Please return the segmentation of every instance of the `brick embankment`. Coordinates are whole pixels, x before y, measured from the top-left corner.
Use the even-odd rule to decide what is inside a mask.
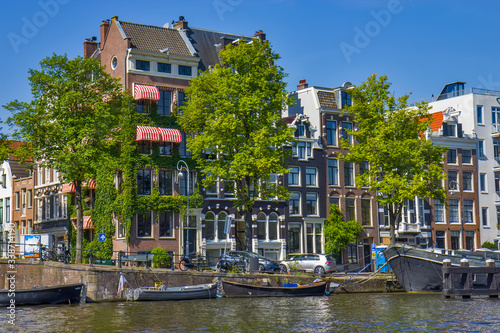
[[[16,260],[14,269],[10,268],[6,259],[0,259],[0,278],[4,283],[4,288],[8,288],[8,279],[11,275],[15,275],[16,289],[23,289],[35,287],[48,286],[77,283],[87,283],[87,295],[89,300],[96,301],[116,301],[123,300],[123,293],[117,294],[120,274],[124,275],[128,282],[125,287],[134,288],[144,286],[154,286],[155,282],[160,282],[167,286],[178,286],[213,282],[217,278],[222,278],[238,282],[254,284],[259,283],[266,283],[270,285],[278,286],[284,283],[295,283],[304,284],[312,282],[316,277],[306,274],[243,274],[221,273],[210,271],[199,272],[195,271],[184,271],[165,269],[149,269],[134,267],[126,267],[120,268],[112,266],[96,265],[90,268],[88,264],[65,264],[57,262],[47,261],[42,262],[29,260]],[[332,281],[342,285],[336,292],[380,292],[393,291],[394,289],[388,281],[389,275],[380,274],[372,276],[368,274],[358,276],[349,280],[352,275],[340,274],[331,275]]]

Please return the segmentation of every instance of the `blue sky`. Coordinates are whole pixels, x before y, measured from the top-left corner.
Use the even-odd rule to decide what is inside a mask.
[[[191,27],[250,35],[262,29],[282,59],[278,62],[290,76],[286,79],[289,91],[295,90],[298,81],[305,78],[310,85],[336,87],[347,81],[358,85],[372,73],[386,74],[392,84],[392,92],[398,96],[412,92],[411,100],[437,95],[446,83],[465,80],[466,86],[500,90],[498,14],[500,10],[500,2],[496,0],[467,1],[463,0],[316,0],[164,0],[160,1],[98,0],[1,0],[0,26],[2,75],[0,82],[0,106],[15,99],[30,101],[31,93],[28,80],[28,69],[37,68],[40,61],[53,53],[66,54],[71,58],[82,55],[84,38],[99,36],[99,26],[102,21],[116,15],[123,21],[160,26],[184,16]],[[5,120],[10,113],[0,107],[0,119]],[[3,132],[9,131],[4,124]]]

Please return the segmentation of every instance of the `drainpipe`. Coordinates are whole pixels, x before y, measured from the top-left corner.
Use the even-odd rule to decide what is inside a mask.
[[[130,53],[131,48],[127,48],[126,51],[124,62],[124,91],[126,91],[127,87],[127,77],[128,61]]]

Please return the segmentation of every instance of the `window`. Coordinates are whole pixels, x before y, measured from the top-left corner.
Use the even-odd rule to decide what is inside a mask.
[[[330,186],[334,186],[338,185],[338,163],[337,159],[328,159],[328,181]]]
[[[459,223],[459,200],[457,199],[450,199],[449,202],[449,207],[450,223]]]
[[[496,162],[499,163],[500,163],[500,141],[496,140],[493,140],[494,156]]]
[[[444,230],[436,230],[436,242],[435,247],[438,248],[442,248],[442,249],[446,248],[445,243],[445,239],[446,231]]]
[[[456,250],[460,248],[460,231],[459,231],[454,230],[450,231],[451,244],[451,248],[452,250]]]
[[[225,227],[227,216],[228,215],[224,212],[220,212],[217,217],[217,228],[216,233],[217,231],[216,237],[220,240],[218,241],[225,240],[226,240],[227,236],[227,235],[225,232]]]
[[[468,199],[464,200],[464,223],[474,223],[473,214],[474,200],[473,200]]]
[[[160,195],[169,195],[169,196],[173,195],[173,190],[172,171],[160,170],[158,174],[158,188]]]
[[[49,184],[51,181],[51,171],[49,167],[45,167],[45,184]]]
[[[187,193],[186,188],[187,190],[187,178],[189,178],[189,194],[192,195],[193,193],[194,183],[193,185],[194,179],[192,178],[194,178],[192,173],[189,174],[189,177],[187,177],[186,173],[184,173],[184,177],[179,177],[179,189],[180,195],[186,195]]]
[[[468,250],[474,250],[474,236],[475,232],[473,231],[465,231],[465,248]]]
[[[157,101],[158,107],[158,114],[161,115],[171,116],[172,96],[172,92],[167,90],[159,90],[159,94],[160,98],[158,102]]]
[[[492,117],[492,123],[495,130],[496,131],[498,132],[500,129],[500,107],[491,107]]]
[[[137,60],[136,61],[136,68],[137,70],[150,71],[150,63],[149,61]]]
[[[151,143],[150,141],[142,140],[137,142],[137,146],[138,148],[139,154],[151,154]]]
[[[171,73],[171,64],[165,63],[158,63],[158,72],[165,73]]]
[[[337,145],[336,140],[336,121],[326,121],[326,133],[327,145],[330,146],[335,146]]]
[[[329,199],[329,204],[334,204],[338,206],[340,205],[340,198],[337,196],[330,196]]]
[[[435,223],[445,223],[444,208],[444,203],[441,201],[437,199],[435,199],[434,202],[434,209]]]
[[[448,182],[450,189],[458,189],[456,185],[456,184],[458,181],[458,171],[454,170],[449,170],[448,173]]]
[[[353,126],[352,122],[342,122],[342,136],[343,140],[345,140],[350,144],[352,144],[352,135],[347,133],[350,131],[352,131],[353,127]]]
[[[318,210],[317,204],[318,194],[316,193],[307,193],[306,196],[306,209],[307,215],[316,215],[318,214]]]
[[[3,211],[3,199],[0,199],[0,224],[4,225],[3,224],[4,220]]]
[[[275,213],[271,213],[268,218],[269,239],[270,240],[277,240],[278,238],[278,224],[279,226],[278,219],[278,215]]]
[[[317,169],[315,168],[310,168],[306,167],[306,186],[316,186],[317,184],[316,177],[317,179]]]
[[[288,185],[291,186],[296,186],[300,185],[299,179],[300,172],[300,168],[298,167],[289,167],[288,181]]]
[[[457,164],[457,150],[455,149],[448,149],[447,154],[447,163],[450,164]]]
[[[355,208],[355,199],[353,198],[346,198],[345,221],[355,220],[356,219]]]
[[[483,106],[481,105],[477,105],[476,108],[476,120],[478,124],[483,124]]]
[[[137,224],[137,237],[152,237],[152,215],[150,211],[145,212],[136,214]]]
[[[486,173],[480,173],[479,179],[480,189],[481,192],[487,192],[486,183],[487,185],[486,178]]]
[[[215,216],[213,212],[207,212],[207,214],[205,216],[205,238],[208,240],[214,240],[215,236],[214,224],[215,222]]]
[[[10,198],[5,198],[5,223],[10,223],[11,221],[11,209]]]
[[[125,229],[125,228],[123,224],[121,219],[118,219],[117,222],[117,238],[124,238],[126,236]]]
[[[235,188],[235,182],[231,181],[224,181],[224,197],[227,198],[234,198]]]
[[[500,207],[498,206],[496,207],[497,219],[497,225],[500,225]],[[8,216],[8,214],[6,217],[7,220]]]
[[[148,169],[138,169],[137,172],[137,194],[140,195],[149,195],[151,194],[152,182],[152,170]]]
[[[359,164],[360,170],[360,174],[364,174],[368,172],[369,170],[369,165],[368,161],[364,161]]]
[[[161,156],[171,156],[172,154],[172,143],[168,142],[161,142],[159,146],[159,152]]]
[[[306,226],[306,231],[307,241],[306,248],[308,253],[322,253],[321,241],[322,233],[322,227],[321,223],[307,223]]]
[[[19,192],[15,192],[15,209],[18,210],[20,209],[20,194]]]
[[[53,206],[54,204],[53,211],[53,218],[59,218],[60,216],[60,199],[58,195],[54,195],[52,199]]]
[[[354,186],[354,172],[353,163],[351,162],[344,161],[344,186]]]
[[[179,153],[181,157],[190,157],[191,155],[191,154],[187,149],[187,135],[185,132],[181,132],[182,140],[179,146]]]
[[[300,158],[298,159],[303,159],[305,158],[306,150],[306,143],[301,141],[299,141],[293,148],[293,154],[294,156]]]
[[[28,208],[32,208],[33,204],[33,190],[29,189],[27,193],[27,206]]]
[[[178,68],[178,74],[181,75],[188,76],[192,76],[192,68],[188,66],[179,65]]]
[[[443,136],[454,137],[458,136],[455,134],[457,133],[456,128],[457,127],[456,124],[443,123]]]
[[[260,240],[265,240],[266,238],[266,215],[262,212],[260,212],[257,216],[257,238]]]
[[[150,100],[146,100],[143,99],[136,101],[136,108],[138,113],[149,114],[150,112],[151,107],[152,103]]]
[[[462,150],[462,164],[472,164],[472,152],[471,150],[463,149]]]
[[[483,158],[485,157],[484,152],[484,140],[478,140],[478,156],[479,158]]]
[[[466,191],[471,191],[473,190],[473,186],[472,181],[473,173],[469,171],[465,171],[462,173],[463,183],[463,190]]]
[[[352,101],[351,96],[350,94],[344,91],[342,91],[341,94],[341,100],[342,108],[344,108],[346,106],[350,106],[352,105]]]
[[[290,215],[295,215],[299,214],[300,216],[300,196],[301,196],[299,192],[292,192],[290,193],[289,206],[289,211]]]
[[[361,221],[363,226],[370,226],[372,225],[371,218],[371,199],[361,199]]]
[[[488,223],[488,207],[482,207],[481,210],[481,218],[482,226],[486,226],[485,227],[489,226]]]
[[[500,174],[496,173],[495,174],[495,190],[500,196]]]
[[[298,125],[296,131],[296,136],[304,136],[305,132],[304,127],[304,125]]]
[[[3,188],[7,188],[7,175],[4,173],[3,175],[2,173],[1,184]],[[41,175],[39,175],[38,181],[38,185],[42,184],[41,183]]]

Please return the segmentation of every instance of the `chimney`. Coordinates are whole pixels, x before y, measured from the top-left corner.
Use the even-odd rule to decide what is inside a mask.
[[[176,22],[173,26],[173,28],[178,30],[183,29],[187,29],[188,27],[188,23],[184,18],[184,16],[179,16],[179,21]]]
[[[299,90],[303,89],[308,88],[308,84],[305,79],[301,80],[300,80],[298,85],[297,86],[297,90]]]
[[[103,48],[107,33],[109,29],[109,20],[103,20],[103,22],[100,26],[100,46],[101,50]]]
[[[266,34],[261,30],[257,31],[256,31],[253,37],[259,38],[262,41],[266,40]]]
[[[222,49],[224,49],[227,45],[231,44],[234,40],[233,38],[229,38],[224,36],[220,38],[222,46]]]
[[[84,58],[90,58],[95,51],[96,51],[98,47],[98,43],[96,41],[97,38],[96,37],[92,37],[92,39],[89,38],[85,40],[84,45]]]

